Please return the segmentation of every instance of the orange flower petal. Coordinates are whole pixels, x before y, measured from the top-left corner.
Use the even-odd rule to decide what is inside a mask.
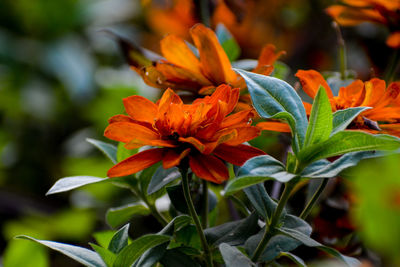
[[[159,139],[159,134],[148,128],[144,126],[135,123],[125,122],[116,122],[109,125],[104,132],[104,136],[113,140],[122,142],[127,143],[136,138],[144,140],[148,139],[152,140]]]
[[[266,153],[261,150],[251,146],[246,145],[242,145],[232,146],[224,144],[220,144],[214,151],[213,154],[219,157],[224,160],[233,164],[239,166],[243,165],[246,161],[253,157],[261,155],[265,155]]]
[[[355,80],[349,85],[345,87],[340,88],[337,101],[344,107],[355,107],[360,106],[360,105],[364,100],[366,93],[364,86],[364,83],[360,80]]]
[[[164,156],[162,160],[163,167],[164,169],[168,169],[173,167],[179,165],[181,160],[188,155],[191,149],[189,148],[180,153],[180,154],[175,152],[174,150],[168,150]]]
[[[194,71],[176,65],[169,62],[161,61],[156,64],[157,70],[161,72],[167,80],[169,82],[187,85],[187,88],[190,89],[198,88],[201,86],[206,86],[211,85],[211,82],[200,73],[192,72]]]
[[[197,139],[193,137],[189,137],[183,138],[185,137],[179,137],[179,141],[192,144],[195,148],[201,152],[202,152],[206,149],[205,148],[204,144]]]
[[[366,106],[371,107],[375,106],[378,102],[380,102],[385,93],[386,84],[384,80],[379,80],[381,79],[374,78],[369,81],[364,83],[365,88],[366,92],[364,100],[361,104],[361,106]]]
[[[300,70],[294,75],[299,78],[300,82],[305,93],[314,99],[318,91],[319,87],[319,86],[323,86],[329,98],[330,98],[334,97],[329,86],[325,80],[320,73],[314,70]]]
[[[385,24],[387,22],[386,18],[381,15],[378,10],[354,7],[349,7],[337,5],[333,5],[326,9],[325,11],[341,25],[344,26],[353,26],[367,21]]]
[[[174,35],[168,35],[162,39],[160,43],[162,55],[170,62],[181,67],[183,67],[188,70],[201,75],[200,61],[198,59],[193,53],[183,39]]]
[[[291,129],[289,125],[285,123],[279,122],[261,122],[257,124],[257,128],[258,127],[262,130],[272,131],[281,132],[286,132],[290,133],[291,131]]]
[[[219,42],[214,32],[210,29],[201,24],[197,24],[191,28],[190,33],[195,44],[199,51],[200,56],[200,60],[202,67],[203,72],[209,80],[213,82],[218,84],[225,83],[232,83],[236,82],[238,77],[233,70],[229,60],[225,52]]]
[[[153,139],[149,139],[141,138],[143,139],[135,138],[134,138],[124,145],[125,148],[128,149],[134,149],[139,148],[146,145],[152,146],[156,146],[167,147],[173,148],[178,146],[175,142],[167,140]]]
[[[158,162],[162,160],[165,149],[161,148],[156,148],[154,149],[149,149],[134,155],[122,161],[114,166],[108,171],[107,176],[110,177],[118,177],[133,174],[149,167]]]
[[[238,133],[237,129],[226,129],[228,130],[223,130],[216,133],[216,134],[218,137],[218,139],[217,140],[213,142],[205,143],[205,150],[201,153],[206,154],[210,154],[217,146],[230,140],[235,139],[238,137]]]
[[[283,55],[287,53],[284,51],[278,51],[280,52],[276,53],[276,47],[272,44],[268,44],[263,47],[263,48],[258,59],[258,64],[256,68],[257,69],[263,66],[268,65],[273,65],[275,62],[277,60]]]
[[[396,49],[400,48],[400,31],[396,31],[398,32],[391,33],[388,38],[387,37],[386,44],[390,47]]]
[[[157,113],[157,106],[151,101],[141,96],[135,95],[123,99],[124,106],[126,111],[131,118],[138,121],[142,121],[150,123],[153,123]]]
[[[251,126],[247,126],[249,127],[242,127],[234,129],[237,131],[237,137],[233,139],[227,140],[229,141],[224,142],[225,144],[235,146],[251,140],[260,135],[261,130],[257,127]]]
[[[224,128],[232,127],[236,125],[248,124],[250,121],[250,120],[254,115],[253,110],[244,110],[233,114],[225,118],[224,119],[219,127]]]
[[[116,115],[112,117],[108,120],[109,124],[117,122],[135,122],[132,118],[126,115],[120,114],[118,115]]]
[[[190,167],[195,175],[203,179],[219,184],[226,180],[228,180],[229,176],[228,170],[224,163],[219,159],[211,155],[196,154],[195,156],[189,156],[189,163]]]

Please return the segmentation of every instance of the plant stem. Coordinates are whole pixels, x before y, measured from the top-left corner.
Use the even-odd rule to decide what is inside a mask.
[[[384,77],[386,82],[389,83],[395,80],[396,76],[395,78],[396,70],[398,69],[400,62],[400,54],[397,49],[395,51],[394,49],[393,55],[385,72]]]
[[[304,209],[301,213],[299,217],[302,219],[306,219],[309,214],[314,206],[318,200],[321,194],[325,188],[328,182],[328,180],[326,177],[321,183],[316,192],[315,192],[310,200]]]
[[[132,188],[131,187],[131,191],[143,201],[147,205],[150,210],[152,214],[162,226],[165,226],[169,223],[157,209],[154,204],[150,203],[145,195],[139,190]]]
[[[202,208],[203,206],[202,215],[202,227],[205,228],[203,229],[208,228],[208,220],[209,204],[208,185],[207,181],[203,179],[202,180],[202,185],[203,193],[202,197],[203,203]]]
[[[257,247],[251,259],[252,259],[253,262],[257,262],[259,258],[265,249],[268,243],[275,233],[275,230],[278,224],[283,210],[290,196],[291,192],[295,185],[295,183],[291,182],[285,183],[285,187],[277,206],[269,223],[265,230],[264,236],[263,237]]]
[[[212,257],[206,238],[204,234],[202,226],[198,216],[195,209],[192,199],[191,199],[189,186],[188,179],[188,168],[180,168],[180,170],[182,177],[182,186],[184,195],[188,208],[190,214],[195,224],[204,252],[206,259],[206,263],[208,267],[212,267],[213,266]]]
[[[346,55],[346,51],[345,42],[342,36],[341,31],[339,25],[335,22],[331,23],[336,31],[338,46],[339,53],[340,67],[341,78],[342,80],[346,79],[347,60]]]

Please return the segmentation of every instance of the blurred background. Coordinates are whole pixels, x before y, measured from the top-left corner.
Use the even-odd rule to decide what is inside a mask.
[[[75,262],[60,254],[50,252],[44,248],[31,242],[14,240],[14,236],[24,234],[41,239],[55,240],[86,246],[92,239],[91,232],[111,229],[105,222],[104,214],[108,208],[133,201],[128,191],[107,185],[93,185],[68,193],[46,196],[46,192],[59,178],[78,175],[106,176],[106,172],[113,164],[86,141],[86,137],[107,141],[102,135],[110,116],[123,112],[122,98],[135,94],[140,94],[155,100],[159,94],[159,90],[147,87],[124,60],[114,39],[103,30],[111,30],[141,46],[157,52],[160,38],[169,31],[187,37],[187,30],[200,20],[191,15],[189,1],[175,0],[56,0],[1,0],[0,5],[0,248],[1,262],[6,266],[79,266]],[[280,59],[291,69],[286,79],[294,85],[296,80],[293,74],[299,69],[316,69],[320,71],[338,71],[337,36],[324,9],[334,0],[255,0],[251,1],[225,1],[236,3],[237,11],[225,16],[223,8],[210,20],[211,26],[223,22],[238,41],[242,51],[241,58],[256,58],[263,44],[272,43],[280,50],[286,50],[288,54]],[[349,69],[355,70],[359,78],[365,79],[382,74],[393,52],[384,45],[388,30],[380,26],[365,23],[360,26],[342,29],[347,48]],[[135,218],[135,235],[157,230],[159,226],[152,217]],[[277,134],[265,133],[262,142],[267,152],[279,156],[281,147],[274,142],[282,139]],[[355,185],[361,194],[372,194],[363,182]],[[393,193],[397,204],[392,207],[398,215],[400,204],[400,196]],[[362,221],[370,215],[368,208],[359,214]],[[365,239],[374,244],[374,239],[367,234]],[[353,193],[349,193],[345,199],[347,204]],[[172,8],[179,2],[182,10]],[[336,218],[325,219],[336,224]],[[329,239],[343,237],[339,233]],[[318,223],[325,223],[323,217]],[[370,185],[374,186],[372,176]],[[327,209],[332,207],[325,203]]]

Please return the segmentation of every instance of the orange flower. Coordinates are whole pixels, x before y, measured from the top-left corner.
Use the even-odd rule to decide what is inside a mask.
[[[171,89],[167,89],[160,100],[156,104],[140,96],[132,96],[124,99],[124,105],[128,115],[116,115],[109,120],[110,125],[105,129],[105,136],[113,140],[125,143],[125,147],[129,149],[137,148],[147,145],[160,147],[146,150],[127,158],[111,168],[108,172],[109,177],[123,176],[135,173],[148,167],[160,161],[165,169],[180,165],[182,161],[187,161],[194,174],[203,179],[218,183],[225,181],[229,176],[228,171],[222,159],[235,165],[241,165],[247,160],[255,156],[266,154],[262,151],[247,145],[241,144],[258,136],[260,132],[259,128],[249,125],[254,112],[248,110],[229,115],[237,104],[239,96],[239,89],[233,89],[226,85],[220,85],[211,96],[196,100],[190,105],[185,105],[180,98]]]
[[[130,63],[132,68],[142,76],[145,82],[151,86],[163,89],[170,88],[177,90],[189,91],[195,95],[209,95],[221,84],[228,84],[234,87],[245,88],[246,85],[243,79],[233,71],[231,64],[224,50],[220,44],[214,32],[200,23],[191,28],[190,33],[194,43],[198,50],[199,54],[199,59],[195,54],[183,38],[171,34],[162,39],[160,43],[163,58],[152,62],[146,61],[147,65],[137,61],[132,62],[132,57]],[[252,71],[262,74],[269,75],[273,70],[273,63],[285,52],[281,51],[275,54],[275,47],[270,44],[265,46],[259,58],[257,67]]]
[[[256,57],[266,43],[273,41],[279,43],[280,47],[292,42],[294,38],[293,34],[288,33],[285,27],[277,28],[276,21],[279,20],[282,9],[287,8],[288,4],[278,0],[262,0],[232,1],[217,0],[213,1],[209,1],[211,26],[214,30],[218,24],[224,24],[233,35],[240,46],[244,55],[248,57]],[[150,1],[144,5],[145,17],[150,28],[160,36],[167,34],[174,34],[187,40],[190,40],[189,29],[196,24],[201,22],[199,16],[200,7],[199,5],[200,1],[186,0]]]
[[[334,5],[326,9],[326,12],[337,21],[340,25],[347,26],[353,26],[365,22],[371,22],[386,25],[391,32],[387,40],[387,45],[393,48],[400,48],[400,0],[342,0],[344,5]]]
[[[320,85],[324,87],[329,97],[333,111],[354,107],[363,106],[372,108],[365,111],[354,120],[351,128],[358,129],[373,133],[378,133],[380,127],[382,132],[400,136],[400,82],[392,82],[386,89],[386,84],[384,80],[374,78],[368,81],[364,82],[357,80],[345,87],[341,87],[337,96],[334,97],[329,86],[320,73],[313,70],[300,70],[295,74],[300,80],[303,89],[310,97],[314,98]],[[307,104],[306,108],[309,112],[311,105]]]
[[[330,87],[320,73],[314,70],[300,70],[295,74],[299,79],[303,89],[306,94],[313,98],[315,97],[320,86],[324,87],[329,98],[333,112],[343,109],[362,106],[371,108],[361,113],[353,122],[350,126],[351,129],[357,129],[373,133],[386,133],[400,137],[400,82],[393,82],[386,89],[386,84],[384,80],[374,78],[369,81],[363,82],[360,80],[356,80],[347,86],[340,88],[338,96],[334,96]],[[278,122],[263,122],[256,125],[263,130],[285,132],[290,132],[290,128],[287,124]],[[303,101],[307,114],[310,114],[312,105]]]

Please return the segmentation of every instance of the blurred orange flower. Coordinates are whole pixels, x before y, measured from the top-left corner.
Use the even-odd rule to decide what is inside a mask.
[[[392,82],[386,89],[386,84],[384,80],[374,78],[368,81],[364,82],[360,80],[356,80],[347,86],[340,88],[338,96],[334,96],[329,86],[320,73],[313,70],[300,70],[295,74],[299,79],[303,89],[310,97],[314,98],[320,85],[324,87],[329,97],[333,111],[354,107],[364,106],[372,108],[365,111],[354,120],[351,128],[365,131],[373,133],[381,132],[390,134],[400,136],[400,82]],[[306,105],[306,110],[311,111],[311,104]]]
[[[125,143],[126,149],[133,149],[147,145],[161,147],[148,149],[130,157],[113,166],[108,172],[108,177],[115,177],[129,175],[149,167],[160,161],[165,169],[180,165],[182,161],[187,161],[194,174],[203,179],[217,183],[221,183],[229,178],[228,170],[222,159],[235,165],[241,165],[252,157],[265,154],[263,151],[247,145],[241,144],[258,136],[261,132],[257,127],[251,126],[251,119],[254,115],[252,111],[248,110],[229,115],[236,106],[239,96],[239,89],[233,89],[226,85],[220,85],[211,96],[195,100],[192,105],[185,105],[180,98],[171,89],[167,89],[160,100],[156,104],[140,96],[132,96],[124,99],[124,105],[128,115],[116,115],[110,119],[104,135],[113,140]]]
[[[209,95],[221,84],[227,84],[242,89],[246,87],[244,80],[237,74],[233,71],[232,66],[225,52],[213,31],[201,24],[196,24],[190,31],[191,36],[199,54],[199,59],[195,54],[183,38],[171,34],[162,39],[160,43],[163,58],[150,62],[145,65],[137,61],[131,63],[131,67],[142,76],[145,82],[151,86],[164,89],[169,88],[176,90],[190,91],[193,95]],[[257,66],[253,71],[261,74],[268,75],[273,71],[273,63],[285,52],[281,51],[276,53],[273,45],[270,44],[265,46],[260,55]]]
[[[329,98],[333,112],[343,109],[362,106],[371,108],[361,113],[352,123],[349,128],[356,129],[372,133],[386,133],[400,137],[400,82],[392,82],[386,89],[386,84],[384,80],[374,78],[369,81],[364,82],[360,80],[356,80],[347,86],[340,88],[338,96],[334,96],[330,87],[321,74],[314,70],[300,70],[295,74],[299,79],[305,93],[314,99],[320,86],[324,87]],[[279,122],[262,122],[256,125],[263,130],[283,132],[290,132],[290,128],[287,124]],[[303,101],[307,114],[310,114],[312,105]]]
[[[280,13],[289,3],[278,0],[219,0],[211,1],[207,0],[209,5],[211,25],[213,29],[220,23],[224,24],[236,39],[240,46],[244,55],[248,57],[256,57],[265,44],[272,41],[280,46],[286,45],[293,42],[294,38],[286,32],[282,34],[276,22],[280,17]],[[148,0],[144,6],[148,25],[157,33],[161,36],[168,34],[173,34],[190,41],[189,29],[194,25],[201,22],[199,16],[199,7],[195,5],[194,0],[170,0],[154,1]]]
[[[347,26],[353,26],[365,22],[371,22],[386,25],[389,29],[391,33],[387,39],[386,44],[393,48],[400,48],[400,0],[342,0],[343,5],[333,5],[326,9],[326,12],[337,21],[340,25]]]

